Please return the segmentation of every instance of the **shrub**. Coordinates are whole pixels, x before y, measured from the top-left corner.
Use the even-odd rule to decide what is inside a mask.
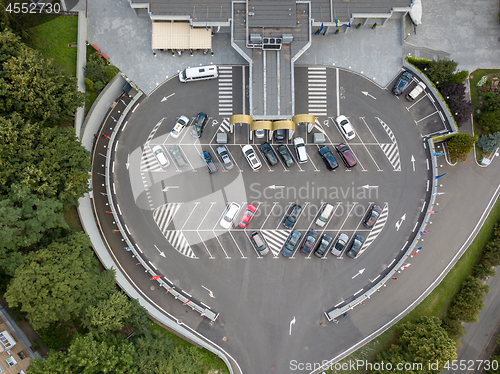
[[[109,83],[120,71],[116,66],[112,65],[108,65],[105,67],[106,77],[106,83]]]
[[[500,132],[495,132],[495,133],[488,135],[482,135],[476,143],[485,153],[490,153],[500,146]]]
[[[478,120],[478,124],[482,129],[488,133],[500,132],[500,110],[496,111],[490,112],[489,111],[485,112],[482,113]]]
[[[413,65],[420,70],[423,71],[429,66],[430,62],[428,59],[423,58],[407,57],[406,59],[409,63]]]
[[[457,134],[451,138],[448,142],[447,146],[449,155],[452,162],[463,161],[467,157],[468,153],[472,150],[474,143],[474,137],[469,134]]]
[[[84,81],[86,89],[87,92],[91,92],[95,90],[94,85],[94,83],[89,78],[85,78]]]
[[[360,28],[362,24],[361,23],[357,23],[359,24],[355,27],[358,29]]]
[[[481,263],[476,265],[473,269],[473,273],[476,278],[484,280],[491,276],[492,276],[496,275],[496,271],[490,266],[484,263]]]
[[[469,72],[466,70],[462,70],[464,71],[460,71],[455,74],[450,78],[450,82],[453,82],[459,84],[465,82],[465,81],[469,75]]]
[[[465,101],[453,101],[449,103],[449,107],[456,122],[458,127],[460,126],[471,118],[474,108],[473,103]]]
[[[95,83],[99,81],[104,81],[106,78],[106,74],[105,67],[100,63],[96,61],[88,61],[85,70],[85,76]]]
[[[105,84],[101,81],[97,81],[94,86],[95,86],[95,90],[99,91],[103,89],[105,86]]]
[[[449,309],[450,316],[459,320],[470,323],[479,321],[477,317],[484,305],[483,298],[489,291],[489,286],[483,285],[479,279],[469,276],[463,281],[459,293],[454,297],[452,305]]]
[[[336,29],[335,34],[338,34],[339,33],[339,29]]]
[[[440,60],[436,61],[429,61],[429,64],[425,73],[427,76],[439,89],[445,85],[450,82],[458,63],[452,60]]]
[[[461,323],[461,322],[456,319],[451,319],[453,318],[446,317],[442,322],[442,326],[443,328],[447,333],[449,337],[457,342],[463,337],[466,335],[465,329]]]

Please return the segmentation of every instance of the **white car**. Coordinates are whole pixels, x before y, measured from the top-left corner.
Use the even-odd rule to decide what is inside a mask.
[[[335,121],[337,124],[341,133],[344,135],[347,140],[351,140],[355,138],[356,134],[350,122],[345,115],[341,115],[337,117]]]
[[[257,169],[261,168],[262,165],[253,148],[251,145],[247,145],[243,146],[242,151],[244,154],[249,164],[253,170],[257,170]]]
[[[168,167],[170,163],[168,158],[160,145],[155,145],[152,149],[153,152],[158,161],[162,167]]]
[[[299,163],[304,163],[308,161],[308,157],[304,141],[304,139],[300,137],[298,137],[293,140],[296,152],[297,158]]]
[[[240,205],[234,202],[233,202],[228,205],[228,206],[220,222],[220,224],[223,228],[228,229],[230,228],[233,221],[239,211],[241,207]]]
[[[255,130],[255,134],[256,138],[260,139],[264,138],[265,134],[265,130],[263,129],[257,129],[259,130]]]
[[[189,122],[189,120],[186,116],[182,115],[177,119],[176,123],[171,131],[171,134],[172,138],[178,138],[183,129],[184,129]]]

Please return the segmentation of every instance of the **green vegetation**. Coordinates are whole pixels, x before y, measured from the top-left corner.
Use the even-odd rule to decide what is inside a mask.
[[[479,139],[476,143],[482,150],[482,151],[486,153],[490,153],[500,146],[500,132],[495,132],[495,133],[487,135],[481,135]]]
[[[475,139],[472,135],[468,134],[457,134],[452,137],[447,143],[447,149],[450,157],[450,161],[453,163],[460,161],[464,161],[469,153],[472,149],[475,143]]]

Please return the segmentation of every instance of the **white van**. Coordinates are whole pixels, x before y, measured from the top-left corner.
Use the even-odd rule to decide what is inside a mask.
[[[412,89],[406,96],[406,99],[410,101],[414,101],[426,88],[426,86],[423,82],[419,82],[417,86]]]
[[[179,80],[182,82],[187,82],[214,79],[218,77],[218,70],[216,65],[210,65],[208,66],[202,66],[198,67],[188,68],[184,70],[179,73]]]
[[[323,209],[321,213],[318,217],[315,224],[319,226],[323,228],[330,218],[333,212],[333,206],[330,204],[326,204]]]

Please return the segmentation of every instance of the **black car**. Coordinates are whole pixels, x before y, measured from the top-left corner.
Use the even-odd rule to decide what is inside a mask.
[[[302,209],[300,205],[296,204],[294,204],[290,212],[287,216],[283,222],[283,224],[286,228],[291,229],[295,224],[298,217],[301,212]]]
[[[323,255],[327,252],[328,248],[332,242],[333,238],[330,236],[326,234],[324,234],[321,239],[320,243],[318,247],[314,253],[315,256],[319,258],[323,257]]]
[[[376,205],[372,205],[367,214],[363,222],[364,226],[370,229],[374,226],[379,217],[381,212],[382,212],[382,208],[380,206]]]
[[[360,250],[364,241],[364,237],[363,236],[358,234],[351,243],[349,248],[346,253],[348,257],[353,258],[353,259],[357,257]]]
[[[289,168],[294,165],[294,161],[292,157],[289,152],[287,147],[283,145],[281,145],[277,147],[278,153],[282,159],[285,165]]]
[[[297,246],[302,235],[302,233],[297,230],[295,230],[291,232],[291,233],[284,244],[281,252],[284,257],[290,257],[293,253],[296,247]]]
[[[300,253],[306,256],[314,249],[318,237],[318,233],[316,230],[312,229],[310,230],[309,230],[306,236],[306,238],[300,249]]]
[[[284,142],[286,137],[286,133],[284,129],[278,129],[273,132],[274,141],[277,143],[282,143]]]
[[[328,146],[323,146],[319,148],[319,153],[322,157],[328,169],[331,171],[337,168],[338,164]]]
[[[261,150],[265,156],[270,166],[273,166],[277,164],[278,162],[278,160],[275,153],[269,143],[265,142],[260,146]]]
[[[169,146],[169,150],[171,154],[179,169],[183,169],[187,167],[188,166],[186,158],[185,158],[180,149],[177,145]]]
[[[403,93],[410,83],[412,79],[412,74],[409,72],[405,71],[400,77],[396,83],[392,91],[396,96],[400,96]]]
[[[212,174],[216,173],[218,170],[218,169],[211,155],[208,151],[203,151],[201,156],[202,158],[205,162],[207,166],[209,173]]]
[[[205,113],[199,112],[195,120],[191,129],[191,135],[198,138],[201,137],[202,132],[205,126],[208,121],[208,117]]]
[[[347,168],[350,169],[356,165],[357,163],[355,158],[348,146],[344,143],[341,143],[335,146],[335,147],[341,159],[344,163]]]

